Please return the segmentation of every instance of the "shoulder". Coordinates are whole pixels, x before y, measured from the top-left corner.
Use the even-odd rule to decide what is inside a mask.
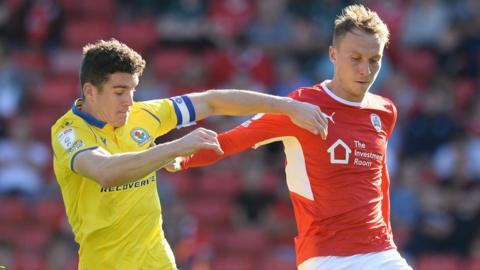
[[[384,111],[391,114],[396,115],[397,113],[397,109],[393,101],[390,99],[386,97],[381,96],[377,94],[369,93],[367,93],[368,102],[368,106],[372,108],[372,109]]]
[[[172,102],[168,99],[154,99],[156,100],[151,100],[134,102],[133,106],[132,107],[132,111],[144,110],[151,111],[157,111],[163,109],[168,109],[173,106]]]
[[[51,127],[52,144],[56,144],[53,142],[59,142],[65,148],[69,148],[71,143],[72,143],[78,138],[84,138],[89,136],[93,134],[88,124],[84,120],[70,112],[68,112],[57,120],[55,124]]]
[[[388,98],[379,95],[368,93],[368,107],[376,112],[380,119],[385,122],[387,129],[388,136],[390,136],[394,128],[397,118],[397,109],[393,101]]]
[[[295,90],[290,93],[289,96],[290,97],[296,100],[302,101],[306,101],[307,102],[313,100],[311,99],[316,99],[321,96],[325,94],[325,93],[320,84],[319,84],[307,87],[302,87]]]
[[[70,111],[69,111],[59,118],[51,128],[51,130],[52,134],[56,134],[55,133],[63,130],[72,128],[79,129],[83,129],[88,128],[88,124],[82,119],[74,114]]]

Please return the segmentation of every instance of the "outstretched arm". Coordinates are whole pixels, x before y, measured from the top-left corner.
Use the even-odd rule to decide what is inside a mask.
[[[200,167],[209,165],[215,163],[220,160],[232,155],[242,152],[250,148],[254,145],[253,138],[257,139],[258,133],[256,135],[252,132],[247,131],[236,128],[227,132],[223,133],[218,136],[219,146],[224,150],[224,154],[220,154],[214,151],[204,150],[206,151],[200,151],[189,156],[176,158],[176,162],[181,166],[177,169],[186,169],[194,167]]]
[[[220,154],[210,150],[201,150],[189,156],[182,157],[178,157],[173,161],[164,167],[167,171],[174,172],[194,167],[206,166],[214,163],[229,156],[242,152],[247,149],[279,140],[283,137],[288,136],[296,136],[303,132],[304,133],[308,132],[293,124],[288,117],[281,115],[259,115],[244,123],[231,130],[221,134],[217,137],[224,154]]]
[[[258,113],[281,114],[288,116],[293,123],[315,134],[320,134],[325,139],[327,135],[327,121],[325,117],[321,112],[319,107],[315,105],[295,100],[289,97],[281,97],[245,90],[210,90],[206,92],[187,94],[194,106],[197,120],[202,119],[210,115],[245,115]]]
[[[179,139],[152,147],[146,150],[135,152],[112,154],[101,148],[91,149],[87,151],[79,151],[77,156],[72,159],[72,169],[79,174],[83,176],[94,180],[102,186],[107,187],[116,186],[137,180],[162,167],[178,156],[189,155],[200,149],[210,149],[219,154],[223,153],[218,144],[216,133],[210,130],[200,128]]]

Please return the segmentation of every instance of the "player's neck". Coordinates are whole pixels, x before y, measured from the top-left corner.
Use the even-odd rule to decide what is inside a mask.
[[[326,84],[328,88],[332,93],[338,97],[347,101],[361,103],[363,100],[365,96],[366,92],[359,96],[360,95],[354,95],[350,94],[335,78]]]
[[[96,111],[94,106],[91,103],[84,99],[82,104],[79,110],[90,115],[99,120],[102,121],[106,122],[101,116],[99,112]]]

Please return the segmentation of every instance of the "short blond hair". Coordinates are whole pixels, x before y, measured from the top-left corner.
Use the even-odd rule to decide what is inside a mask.
[[[388,44],[390,34],[387,26],[381,19],[376,12],[364,6],[359,4],[351,5],[344,8],[339,16],[336,17],[332,45],[336,46],[339,40],[347,33],[355,29],[358,29],[367,33],[376,35],[384,45]]]

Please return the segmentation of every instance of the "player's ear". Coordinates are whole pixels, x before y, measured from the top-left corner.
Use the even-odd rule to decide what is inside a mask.
[[[329,46],[329,56],[330,60],[334,65],[336,61],[336,51],[334,47],[335,46]]]
[[[95,89],[94,85],[88,82],[84,84],[82,88],[83,94],[84,97],[90,99],[93,97]]]

